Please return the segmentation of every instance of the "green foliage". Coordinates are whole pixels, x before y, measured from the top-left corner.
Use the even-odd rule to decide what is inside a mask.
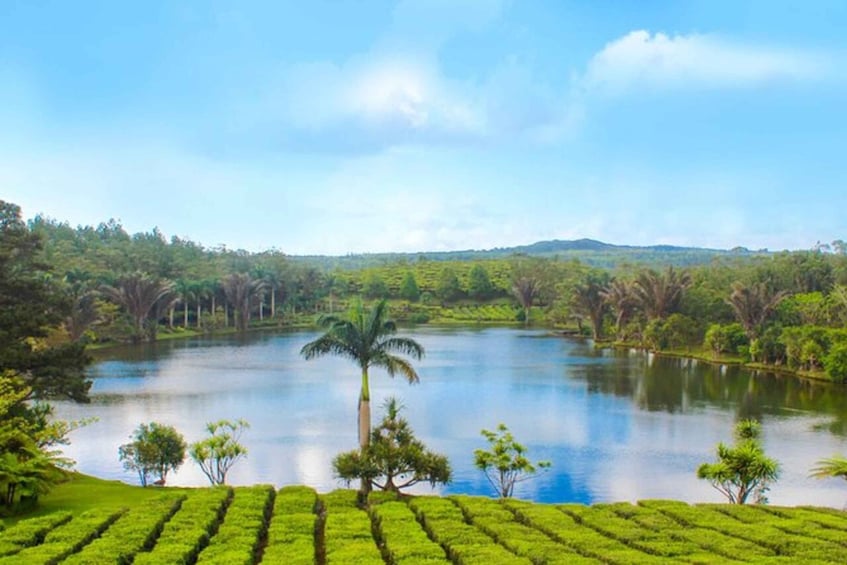
[[[412,302],[417,302],[419,299],[421,294],[415,277],[412,272],[408,272],[404,278],[399,291],[399,297]]]
[[[268,486],[157,491],[121,485],[122,492],[137,491],[144,499],[126,495],[128,512],[103,502],[79,513],[59,512],[18,522],[0,531],[0,564],[37,563],[100,564],[253,563],[258,561],[255,545],[267,525],[267,545],[263,548],[261,562],[300,565],[319,563],[393,564],[410,565],[460,563],[509,565],[606,563],[651,564],[671,562],[720,563],[735,561],[762,563],[839,563],[847,561],[847,547],[844,543],[847,515],[832,508],[794,508],[716,504],[689,505],[678,501],[648,500],[633,504],[537,504],[513,499],[497,500],[474,496],[411,497],[374,493],[362,509],[357,491],[339,490],[318,497],[313,489],[300,486],[282,487],[275,496]],[[756,426],[746,424],[740,432],[747,439],[756,435]],[[90,503],[91,491],[77,494]],[[90,479],[85,486],[96,487],[98,482]]]
[[[374,486],[386,491],[399,491],[420,482],[427,482],[432,486],[449,483],[451,476],[451,469],[446,457],[428,450],[422,442],[416,438],[406,419],[399,416],[402,405],[392,396],[385,403],[385,415],[380,423],[372,432],[369,446],[364,450],[355,450],[340,454],[333,459],[333,468],[336,476],[348,482],[357,479],[369,482]]]
[[[847,458],[837,455],[830,458],[819,460],[814,468],[812,469],[811,476],[817,478],[834,478],[839,477],[847,480]]]
[[[745,504],[752,495],[757,503],[767,502],[765,496],[770,484],[779,477],[779,465],[775,460],[766,456],[759,440],[760,424],[752,420],[742,420],[735,427],[736,443],[732,446],[720,443],[717,448],[718,461],[714,463],[705,463],[698,467],[697,476],[710,482],[713,487],[727,497],[729,502],[735,504]]]
[[[197,564],[239,564],[252,565],[262,537],[266,530],[272,502],[273,488],[269,486],[236,487],[231,504],[228,507],[223,521],[207,547],[199,553]]]
[[[283,563],[295,565],[312,565],[315,561],[317,544],[315,537],[318,518],[315,513],[318,509],[318,500],[316,492],[311,488],[299,486],[290,486],[281,488],[275,498],[273,512],[267,534],[267,545],[264,551],[264,562],[273,563]]]
[[[496,432],[483,429],[481,433],[490,445],[488,450],[480,449],[474,450],[474,463],[476,467],[484,472],[486,477],[500,498],[508,498],[512,496],[516,484],[533,478],[542,470],[548,469],[552,464],[548,461],[540,461],[533,464],[526,456],[526,447],[516,441],[506,425],[500,423],[497,428]]]
[[[462,297],[462,291],[458,276],[452,267],[444,267],[441,272],[435,291],[436,296],[444,302],[452,302]]]
[[[137,565],[157,565],[163,563],[193,563],[201,551],[209,542],[219,525],[232,496],[231,489],[218,487],[198,490],[188,495],[178,512],[165,524],[161,534],[150,551],[138,553],[132,562]]]
[[[495,294],[495,288],[491,281],[487,270],[480,264],[474,264],[470,270],[468,276],[468,296],[473,299],[483,301],[490,299]]]
[[[28,228],[20,218],[20,207],[0,199],[0,345],[0,372],[11,371],[20,376],[31,389],[31,394],[36,398],[60,397],[85,402],[92,382],[85,378],[84,371],[90,360],[85,354],[82,343],[54,343],[49,340],[51,328],[58,326],[71,311],[71,298],[64,293],[60,282],[51,276],[49,264],[42,259],[43,238]]]
[[[165,485],[167,474],[171,471],[175,471],[181,466],[185,459],[187,446],[183,437],[174,427],[153,422],[148,424],[140,424],[130,437],[133,441],[119,447],[119,458],[127,471],[137,472],[141,486],[146,487],[151,474],[159,478],[156,484]]]
[[[34,503],[41,494],[48,492],[50,488],[65,476],[64,469],[70,467],[73,462],[61,456],[57,446],[68,443],[67,434],[87,422],[76,422],[50,421],[52,410],[49,405],[37,403],[33,405],[27,401],[32,391],[14,372],[8,371],[0,374],[0,504],[6,511],[18,509],[22,502]]]
[[[224,485],[226,481],[226,476],[233,465],[247,456],[247,448],[240,443],[240,439],[244,431],[250,427],[247,421],[240,419],[235,421],[223,420],[207,423],[206,429],[210,436],[190,445],[189,452],[191,458],[197,463],[212,485]]]
[[[828,353],[823,358],[823,366],[829,378],[835,382],[842,383],[847,382],[847,342],[840,342],[833,345]]]
[[[184,495],[175,496],[168,494],[143,502],[116,521],[105,533],[83,548],[81,552],[74,554],[63,562],[68,565],[85,565],[99,563],[116,563],[120,565],[129,565],[137,553],[151,549],[166,523],[180,507],[185,497]]]
[[[748,345],[747,337],[742,326],[738,323],[731,324],[713,324],[707,329],[704,339],[704,344],[716,357],[722,354],[737,354],[744,346]]]
[[[372,366],[383,367],[392,378],[397,372],[406,377],[410,384],[419,381],[417,373],[409,361],[396,353],[412,356],[419,360],[424,354],[424,348],[413,339],[395,336],[397,329],[396,324],[388,318],[388,307],[385,301],[378,302],[371,309],[366,309],[361,301],[355,301],[348,311],[346,317],[322,316],[318,322],[328,330],[324,335],[303,346],[301,353],[307,360],[326,355],[337,355],[355,362],[361,368],[361,389],[359,398],[358,425],[359,449],[365,451],[371,438],[369,370]],[[370,481],[361,481],[363,495],[370,489]]]
[[[369,272],[365,278],[362,290],[364,296],[369,299],[384,299],[388,297],[389,293],[388,287],[380,275],[375,272]]]

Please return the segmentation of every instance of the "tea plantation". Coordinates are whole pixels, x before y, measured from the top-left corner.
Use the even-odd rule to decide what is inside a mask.
[[[127,499],[126,506],[91,501],[89,509],[54,510],[7,524],[0,534],[0,564],[221,564],[232,565],[260,563],[280,564],[431,565],[439,564],[478,565],[611,563],[618,564],[667,563],[847,563],[847,513],[832,509],[740,506],[709,504],[691,506],[677,501],[649,500],[637,504],[547,505],[514,500],[504,501],[466,496],[402,498],[375,493],[366,508],[358,507],[356,491],[342,490],[320,495],[308,487],[250,487],[160,490],[142,499]]]

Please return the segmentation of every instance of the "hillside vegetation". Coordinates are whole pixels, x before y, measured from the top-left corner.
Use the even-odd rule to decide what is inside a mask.
[[[286,564],[446,564],[473,565],[617,563],[842,563],[847,562],[847,514],[833,509],[719,505],[715,504],[690,505],[677,501],[649,500],[638,503],[545,505],[515,500],[502,501],[466,496],[397,498],[383,493],[373,494],[365,509],[357,505],[357,492],[342,490],[320,495],[308,487],[290,486],[277,490],[269,486],[191,489],[144,489],[81,477],[48,496],[38,515],[8,524],[0,533],[0,564],[41,563],[93,564],[114,563],[159,564],[189,563],[234,565],[259,563]],[[102,489],[127,493],[122,501],[97,496]]]

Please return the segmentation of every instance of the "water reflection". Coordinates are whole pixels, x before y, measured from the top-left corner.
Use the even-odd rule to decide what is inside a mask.
[[[391,395],[401,396],[412,426],[429,446],[448,455],[455,469],[455,481],[445,491],[489,494],[489,485],[472,464],[472,451],[484,445],[478,431],[505,422],[536,458],[553,460],[554,468],[538,480],[521,484],[516,495],[544,501],[634,500],[647,497],[718,501],[718,495],[693,475],[698,463],[712,459],[715,443],[730,438],[733,422],[740,417],[762,418],[767,449],[784,464],[783,478],[772,491],[772,502],[842,505],[840,483],[808,480],[808,469],[816,459],[847,450],[844,437],[847,400],[843,387],[713,365],[626,351],[596,350],[590,342],[566,340],[543,332],[511,329],[425,328],[411,334],[427,348],[427,357],[420,364],[421,384],[411,387],[375,371],[372,381],[374,407]],[[121,470],[116,451],[139,423],[154,420],[174,425],[191,441],[201,438],[206,420],[245,417],[253,426],[244,438],[250,450],[249,459],[232,470],[233,483],[310,484],[323,491],[338,487],[329,467],[333,455],[354,446],[358,375],[354,366],[340,359],[327,359],[306,363],[299,356],[299,348],[317,335],[311,332],[253,334],[239,338],[192,339],[113,351],[100,355],[91,405],[60,404],[57,411],[64,417],[98,416],[101,422],[76,433],[69,451],[83,472],[132,482],[135,478]],[[188,463],[173,476],[173,484],[202,485],[205,478]]]

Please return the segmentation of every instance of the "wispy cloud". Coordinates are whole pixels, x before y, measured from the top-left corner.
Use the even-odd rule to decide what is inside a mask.
[[[719,36],[694,34],[671,36],[637,29],[611,42],[591,58],[579,83],[582,88],[614,94],[620,94],[635,89],[739,88],[780,80],[804,80],[818,78],[828,73],[828,62],[823,55],[808,51],[733,41]]]

